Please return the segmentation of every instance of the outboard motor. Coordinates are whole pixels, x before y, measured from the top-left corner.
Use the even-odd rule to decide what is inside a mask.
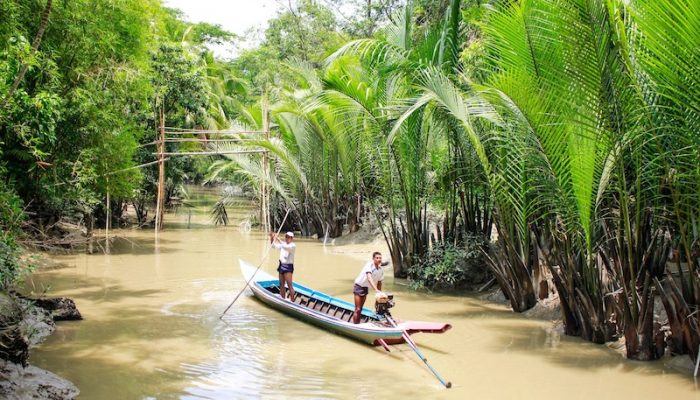
[[[379,316],[391,315],[389,311],[390,308],[394,307],[395,303],[393,299],[393,294],[389,294],[381,292],[375,295],[375,310],[376,314],[381,315]]]

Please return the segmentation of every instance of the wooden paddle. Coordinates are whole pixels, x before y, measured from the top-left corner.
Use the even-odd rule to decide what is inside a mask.
[[[233,300],[223,312],[218,319],[222,319],[223,317],[245,290],[263,264],[273,246],[274,240],[272,240],[265,253],[260,263],[254,272],[246,282],[244,286],[235,297]],[[277,232],[275,237],[277,237],[282,229],[287,218],[291,210],[292,209],[288,209],[283,219]]]
[[[440,376],[434,368],[428,363],[427,359],[418,348],[416,344],[410,337],[410,336],[406,330],[402,329],[402,336],[406,342],[414,351],[430,370],[443,386],[447,388],[451,388],[452,386],[451,382],[445,382]],[[385,315],[387,319],[393,326],[398,328],[398,325],[393,318],[389,315]]]

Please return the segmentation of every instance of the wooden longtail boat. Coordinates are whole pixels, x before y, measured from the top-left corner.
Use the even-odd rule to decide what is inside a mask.
[[[287,299],[282,299],[279,294],[279,282],[278,278],[259,270],[255,272],[257,268],[242,260],[239,260],[241,271],[246,281],[250,281],[249,285],[257,299],[269,306],[292,316],[336,333],[373,345],[382,345],[388,350],[385,344],[395,344],[404,343],[403,333],[411,334],[419,332],[432,333],[442,333],[451,328],[450,324],[429,322],[394,320],[398,324],[394,327],[386,318],[367,308],[362,309],[361,323],[355,325],[352,321],[354,309],[354,304],[311,289],[295,282],[293,284],[297,295],[294,302]]]

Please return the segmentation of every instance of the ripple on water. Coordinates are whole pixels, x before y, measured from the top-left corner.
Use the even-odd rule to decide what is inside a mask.
[[[190,385],[183,391],[187,394],[182,398],[226,399],[237,398],[334,398],[337,391],[328,386],[328,380],[320,374],[317,367],[313,365],[290,366],[283,358],[270,357],[270,353],[285,354],[289,351],[287,342],[276,339],[284,333],[279,328],[278,314],[269,314],[253,308],[239,307],[229,311],[224,320],[214,326],[212,330],[213,344],[216,348],[217,359],[197,364],[180,364],[181,368],[190,381]],[[286,370],[293,367],[293,371]]]
[[[161,306],[160,312],[165,315],[170,316],[174,315],[198,319],[202,319],[202,313],[201,308],[196,308],[202,303],[210,304],[216,307],[221,307],[221,304],[226,303],[232,299],[245,286],[245,281],[241,279],[214,280],[210,279],[196,279],[191,281],[183,280],[183,283],[187,284],[193,289],[190,293],[190,296],[166,303]],[[196,307],[192,312],[184,312],[183,309],[189,307]],[[247,293],[243,293],[241,297],[247,296]],[[179,281],[173,280],[169,280],[170,283]],[[200,293],[201,288],[206,290]],[[206,316],[211,317],[216,313]]]
[[[264,317],[244,308],[237,308],[230,311],[226,319],[216,324],[212,330],[212,344],[217,355],[216,359],[207,362],[195,364],[181,364],[181,368],[191,379],[190,386],[184,390],[189,395],[199,398],[215,399],[236,398],[254,398],[266,381],[265,364],[262,351],[263,341],[258,333],[268,321]]]

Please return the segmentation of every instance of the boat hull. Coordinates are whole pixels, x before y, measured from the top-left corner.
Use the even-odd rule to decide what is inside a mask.
[[[260,294],[259,291],[254,290],[256,298],[270,307],[303,321],[317,326],[335,333],[340,334],[365,343],[375,345],[379,344],[378,339],[388,340],[392,342],[399,341],[403,341],[402,336],[402,330],[398,329],[375,329],[364,327],[361,328],[357,326],[353,327],[349,324],[327,318],[323,318],[319,315],[314,315],[314,313],[281,303],[292,303],[285,300],[276,301],[268,296]]]
[[[450,328],[449,324],[407,321],[399,322],[398,326],[391,326],[388,321],[367,308],[363,308],[362,317],[365,322],[358,324],[352,323],[349,316],[354,310],[354,305],[350,303],[308,288],[295,282],[294,287],[298,295],[308,300],[305,304],[283,299],[273,291],[280,284],[278,279],[256,268],[242,260],[239,260],[241,270],[256,299],[270,307],[301,320],[338,334],[372,345],[404,343],[403,335],[418,332],[442,333]],[[337,313],[341,313],[341,318],[337,317]]]

